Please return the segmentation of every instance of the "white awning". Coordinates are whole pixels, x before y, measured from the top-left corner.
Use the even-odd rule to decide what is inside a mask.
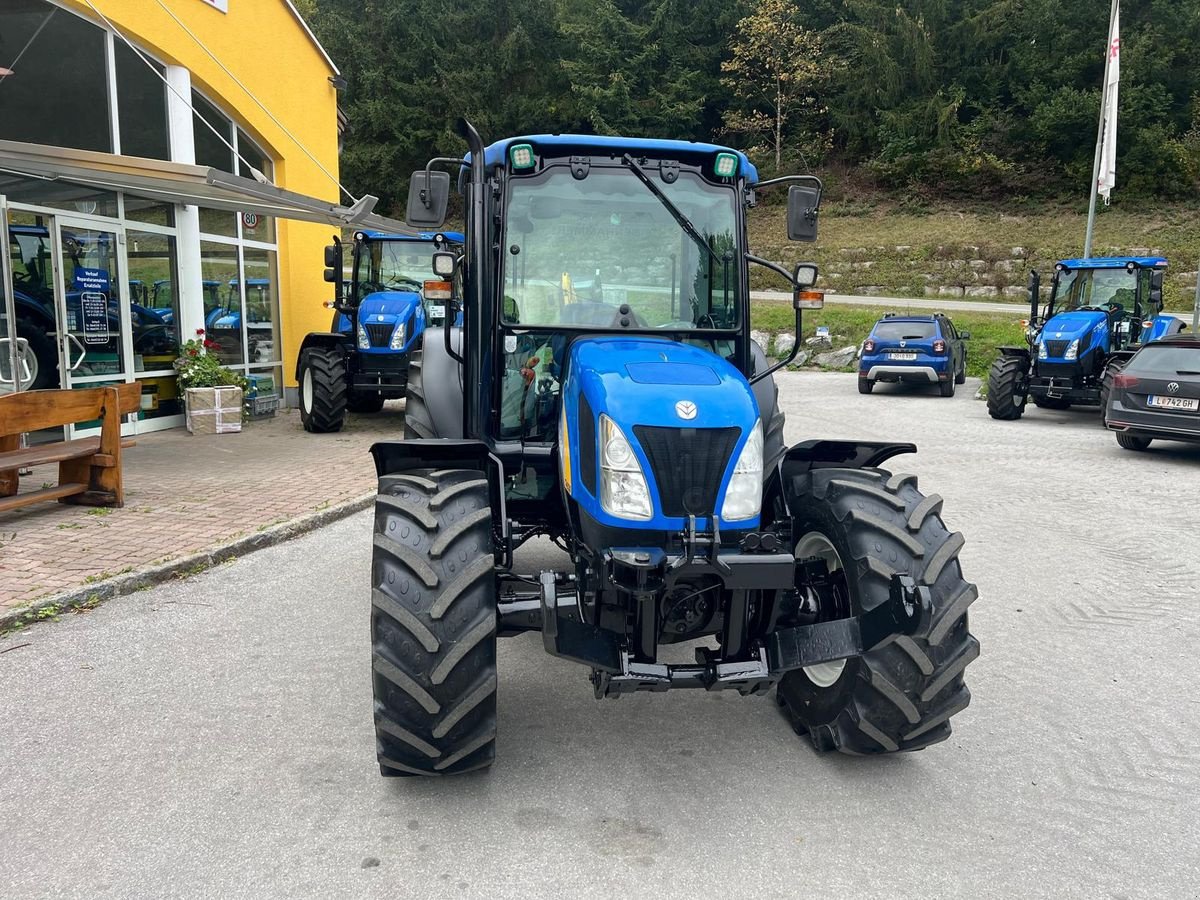
[[[72,184],[110,191],[119,191],[163,202],[178,203],[334,225],[400,233],[413,233],[404,222],[372,214],[377,198],[367,195],[350,208],[211,168],[150,159],[0,140],[0,194],[7,194],[10,200],[22,201],[21,193],[29,189],[25,179]]]

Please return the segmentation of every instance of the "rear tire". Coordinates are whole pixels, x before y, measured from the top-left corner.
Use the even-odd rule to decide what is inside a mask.
[[[310,348],[302,352],[300,363],[300,410],[303,427],[310,433],[330,433],[340,431],[343,426],[347,400],[347,385],[346,366],[342,355],[339,351],[317,348]]]
[[[1128,450],[1140,451],[1144,451],[1148,449],[1151,443],[1151,439],[1137,436],[1122,432],[1115,432],[1116,440],[1121,447]]]
[[[422,357],[420,351],[414,351],[410,357],[407,382],[404,418],[404,439],[430,439],[438,437],[431,413],[426,403],[423,384]]]
[[[871,394],[875,383],[869,379],[860,377],[858,380],[858,390],[860,394]]]
[[[16,334],[20,338],[25,338],[28,342],[29,350],[35,361],[35,370],[32,374],[32,382],[24,389],[33,390],[56,388],[60,386],[58,350],[55,341],[44,327],[26,318],[18,318]]]
[[[1107,427],[1107,411],[1111,394],[1113,379],[1124,367],[1124,363],[1120,361],[1112,361],[1107,364],[1101,379],[1100,392],[1100,410],[1101,416],[1100,421],[1102,426]]]
[[[779,684],[777,699],[798,734],[808,733],[817,751],[836,750],[852,754],[872,754],[923,749],[950,736],[950,718],[967,706],[971,697],[962,677],[966,666],[979,655],[979,645],[968,629],[967,608],[977,597],[976,587],[963,579],[957,557],[964,540],[960,534],[950,534],[940,519],[941,497],[918,492],[914,475],[894,475],[882,470],[820,469],[795,478],[786,490],[798,550],[813,533],[825,538],[845,568],[851,614],[858,615],[889,600],[891,575],[904,572],[931,589],[932,617],[928,638],[899,637],[838,668],[819,666],[787,672]]]
[[[495,755],[497,670],[496,665],[497,585],[495,580],[489,486],[484,474],[475,470],[416,470],[409,473],[381,476],[375,510],[371,625],[374,703],[378,763],[384,776],[459,774],[491,765]]]
[[[957,383],[955,378],[948,378],[947,380],[939,382],[939,389],[942,397],[954,397]]]
[[[1020,356],[1001,356],[995,360],[989,372],[987,404],[989,414],[992,418],[1002,420],[1016,420],[1022,416],[1025,408],[1027,396],[1023,387],[1023,382],[1027,367],[1027,361]]]

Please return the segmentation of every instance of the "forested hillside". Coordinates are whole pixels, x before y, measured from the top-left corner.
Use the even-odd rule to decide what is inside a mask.
[[[457,116],[471,117],[487,137],[543,131],[584,131],[725,141],[753,151],[769,172],[778,156],[785,169],[852,171],[864,186],[941,198],[1085,194],[1092,161],[1109,3],[1104,0],[687,0],[301,0],[300,8],[349,81],[341,99],[351,124],[343,160],[344,177],[353,190],[381,195],[385,207],[393,205],[412,171],[432,153],[462,149],[452,129]],[[1200,4],[1193,0],[1145,0],[1122,9],[1122,74],[1117,199],[1185,197],[1195,190],[1200,172]]]

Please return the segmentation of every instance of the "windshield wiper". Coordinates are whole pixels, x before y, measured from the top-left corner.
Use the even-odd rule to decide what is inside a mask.
[[[1178,375],[1182,375],[1191,376],[1200,375],[1200,371],[1194,370],[1177,370],[1176,373]]]
[[[645,171],[630,155],[624,154],[621,160],[653,194],[675,219],[680,226],[697,244],[703,248],[714,261],[721,265],[726,265],[727,261],[720,256],[716,252],[688,217],[666,196]]]

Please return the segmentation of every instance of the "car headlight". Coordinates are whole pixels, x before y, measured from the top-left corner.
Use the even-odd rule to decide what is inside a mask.
[[[406,324],[402,322],[397,324],[392,334],[391,340],[389,345],[391,350],[402,350],[406,342]]]
[[[1044,360],[1048,358],[1048,354],[1045,342],[1043,341],[1039,341],[1037,347],[1038,360]]]
[[[357,338],[358,348],[363,350],[370,349],[371,344],[367,333],[363,324],[360,322],[357,327]]]
[[[1064,357],[1067,360],[1075,360],[1078,358],[1079,346],[1080,343],[1079,339],[1075,339],[1069,344]]]
[[[757,420],[738,458],[726,492],[721,512],[721,519],[726,522],[750,519],[759,514],[761,506],[763,478],[763,442],[761,422]]]
[[[628,441],[618,426],[606,415],[600,414],[601,459],[600,497],[602,508],[609,514],[622,518],[646,520],[652,518],[652,507],[647,483],[639,462]]]

